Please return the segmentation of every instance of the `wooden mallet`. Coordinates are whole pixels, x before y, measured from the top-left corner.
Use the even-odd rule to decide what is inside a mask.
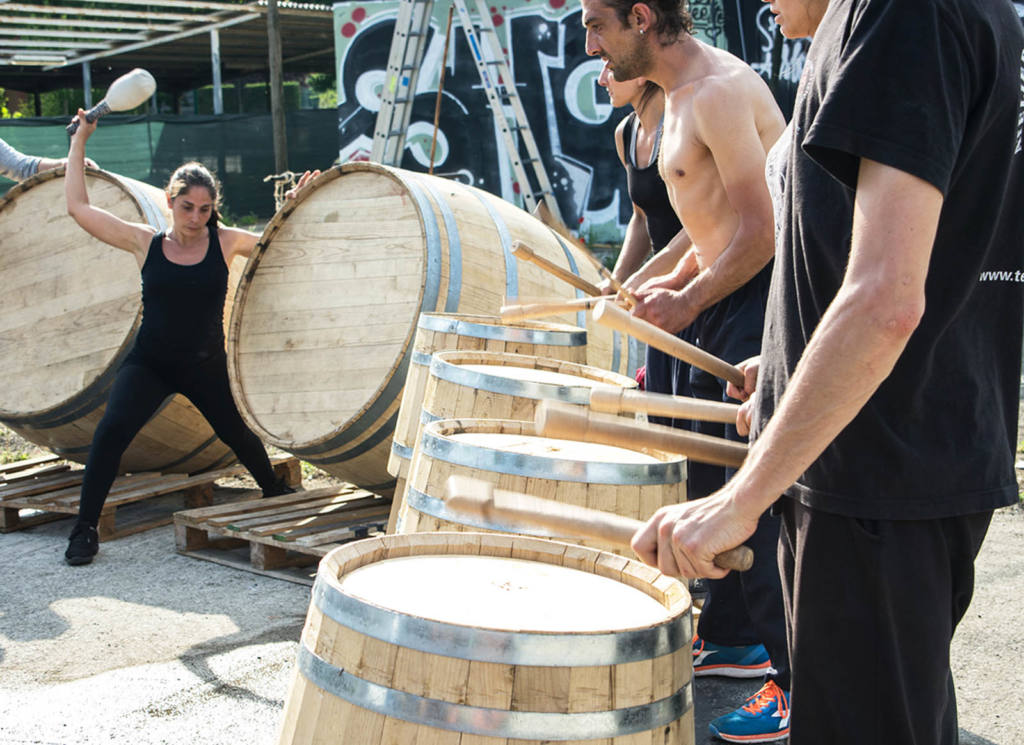
[[[614,300],[614,296],[600,296],[602,297],[579,298],[571,300],[554,300],[534,303],[503,305],[498,312],[502,320],[513,322],[587,310],[592,308],[603,299]]]
[[[452,475],[447,481],[445,506],[450,510],[485,519],[489,522],[518,527],[535,533],[543,532],[552,537],[595,540],[621,549],[630,550],[632,537],[645,524],[638,520],[619,515],[524,494],[496,489],[488,482],[463,476]],[[753,563],[753,553],[748,546],[739,546],[716,556],[713,563],[720,568],[741,571],[749,569]]]
[[[103,99],[96,105],[88,110],[85,114],[86,121],[92,123],[102,116],[112,112],[125,111],[133,109],[142,104],[151,97],[156,89],[156,83],[153,77],[146,69],[136,68],[117,78],[109,87]],[[66,128],[67,134],[74,135],[79,125],[79,121],[72,121]]]
[[[598,287],[590,283],[573,273],[536,254],[530,247],[520,241],[515,241],[511,248],[511,253],[518,259],[530,262],[558,278],[592,296],[602,296],[602,292]]]
[[[685,431],[662,425],[637,423],[624,418],[593,412],[584,407],[568,405],[545,399],[539,403],[535,413],[536,432],[543,437],[588,442],[635,449],[639,447],[681,454],[693,460],[716,465],[739,467],[746,457],[747,445],[717,437]]]
[[[742,389],[745,381],[743,372],[738,368],[711,354],[642,319],[637,318],[621,308],[605,301],[600,301],[593,309],[593,319],[601,324],[627,334],[649,345],[714,375],[724,379]]]
[[[615,291],[623,297],[629,307],[635,306],[638,301],[635,295],[624,287],[611,273],[589,250],[585,245],[568,230],[562,221],[552,214],[544,202],[540,201],[535,209],[533,214],[556,233],[567,240],[587,259],[603,278],[607,280]]]
[[[615,386],[598,386],[591,389],[590,406],[592,411],[612,414],[633,413],[641,412],[649,415],[733,424],[736,420],[740,405],[723,402],[706,400],[695,398],[627,389]]]

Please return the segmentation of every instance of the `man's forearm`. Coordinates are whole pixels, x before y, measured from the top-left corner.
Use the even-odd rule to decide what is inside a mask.
[[[711,265],[702,270],[683,288],[680,301],[690,309],[690,314],[694,316],[728,296],[747,283],[765,267],[772,257],[774,249],[771,240],[766,240],[764,230],[749,239],[739,233]]]

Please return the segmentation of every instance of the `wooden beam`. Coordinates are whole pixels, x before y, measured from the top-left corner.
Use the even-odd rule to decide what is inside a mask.
[[[16,3],[2,3],[5,12],[23,12],[43,15],[78,16],[92,16],[112,18],[131,18],[153,20],[189,21],[196,22],[215,20],[217,15],[208,15],[122,10],[105,9],[67,6],[51,6]],[[70,22],[66,17],[62,22],[66,24]]]
[[[267,9],[267,29],[270,85],[270,101],[272,120],[275,173],[283,173],[288,170],[286,126],[283,104],[283,85],[281,39],[277,7],[277,0],[268,0]]]
[[[89,20],[89,27],[100,29],[119,29],[149,31],[153,32],[162,31],[180,31],[183,27],[179,24],[143,23],[139,22],[117,21]],[[0,23],[7,25],[57,26],[65,29],[69,24],[69,20],[65,18],[47,18],[38,16],[22,18],[23,17],[0,15]],[[5,4],[0,7],[7,8]]]
[[[81,39],[98,39],[107,41],[120,40],[143,40],[147,38],[144,34],[134,33],[102,32],[76,31],[65,31],[42,29],[29,29],[2,27],[0,31],[0,36],[31,37]]]
[[[68,60],[66,64],[88,61],[102,57],[108,57],[163,44],[183,38],[200,35],[214,29],[223,28],[251,21],[260,18],[260,13],[246,13],[246,14],[214,23],[204,25],[173,34],[153,38],[148,41],[113,48],[110,52],[99,54],[92,54]],[[46,67],[47,70],[57,69],[61,66]]]

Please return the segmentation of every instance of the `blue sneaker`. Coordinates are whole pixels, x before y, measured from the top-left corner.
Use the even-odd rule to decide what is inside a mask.
[[[788,737],[790,729],[790,695],[779,687],[775,682],[770,680],[753,696],[748,699],[746,704],[735,711],[712,720],[709,724],[709,730],[712,735],[728,742],[751,743],[773,742]]]
[[[762,644],[734,647],[717,645],[695,636],[693,642],[693,662],[694,676],[698,677],[714,675],[737,678],[761,678],[771,667],[771,662],[766,649]]]

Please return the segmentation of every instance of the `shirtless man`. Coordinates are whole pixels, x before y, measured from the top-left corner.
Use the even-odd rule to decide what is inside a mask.
[[[619,81],[643,77],[663,88],[666,98],[659,167],[673,207],[691,244],[672,272],[643,282],[635,314],[735,364],[759,353],[774,240],[773,208],[764,175],[766,154],[786,124],[766,84],[742,60],[693,38],[689,14],[678,0],[581,0],[588,54],[601,56]],[[747,705],[712,722],[712,733],[726,740],[765,742],[788,736],[789,668],[780,580],[774,559],[779,532],[778,519],[766,514],[749,544],[759,558],[753,570],[711,582],[694,643],[694,675],[767,676],[765,684]],[[689,497],[703,497],[723,486],[728,474],[722,468],[690,462]],[[725,382],[692,369],[688,381],[693,394],[703,398],[725,399]],[[734,427],[728,427],[726,435],[739,440]]]

